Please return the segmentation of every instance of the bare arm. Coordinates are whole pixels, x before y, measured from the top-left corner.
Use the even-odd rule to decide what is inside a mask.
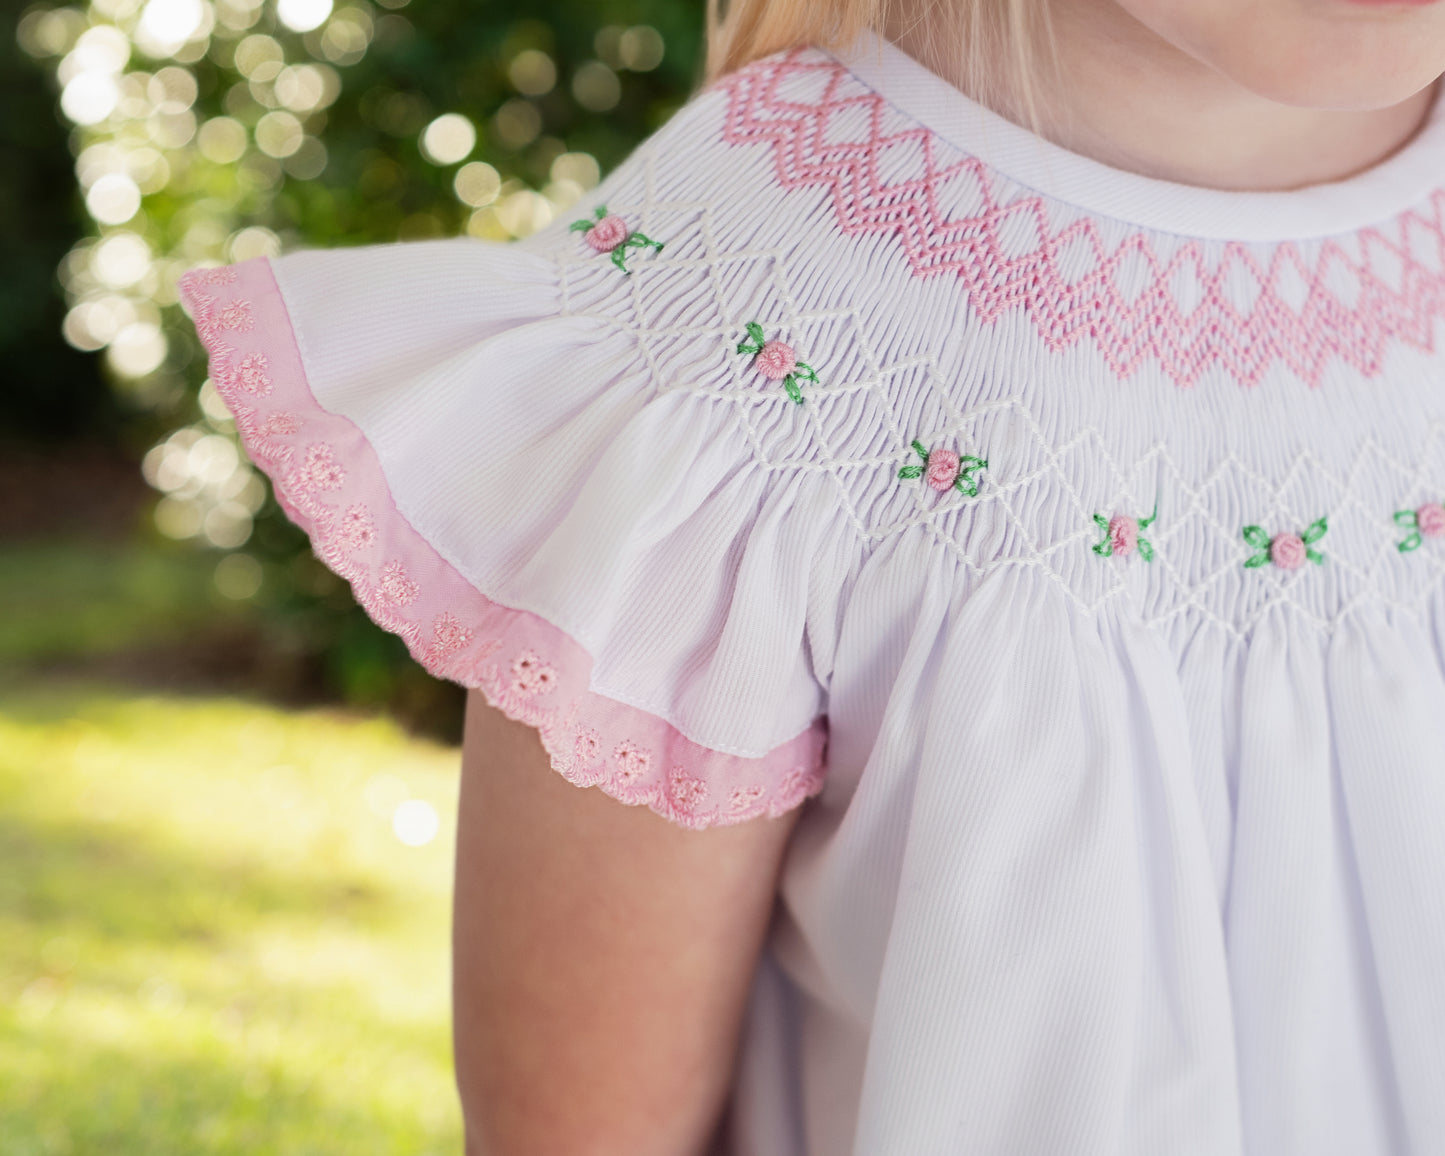
[[[624,806],[594,789],[578,789],[552,770],[533,730],[500,716],[473,691],[468,707],[459,821],[454,928],[454,1016],[457,1075],[467,1126],[467,1156],[692,1156],[708,1142],[727,1090],[743,1003],[772,908],[780,862],[797,813],[703,832],[680,829],[644,808]]]

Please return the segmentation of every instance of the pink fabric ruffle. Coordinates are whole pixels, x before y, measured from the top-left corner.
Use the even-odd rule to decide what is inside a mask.
[[[644,805],[681,826],[697,829],[785,813],[822,788],[826,727],[824,719],[762,757],[751,758],[720,752],[691,741],[664,720],[589,690],[592,658],[573,638],[533,613],[501,606],[480,593],[425,540],[396,508],[374,449],[352,421],[322,409],[310,390],[285,303],[266,259],[231,267],[193,271],[181,279],[181,295],[210,357],[210,378],[235,418],[247,453],[270,477],[278,500],[290,517],[308,533],[318,558],[349,582],[358,601],[378,624],[404,638],[414,658],[434,675],[480,690],[496,709],[536,729],[555,769],[577,786],[596,786],[625,804]]]

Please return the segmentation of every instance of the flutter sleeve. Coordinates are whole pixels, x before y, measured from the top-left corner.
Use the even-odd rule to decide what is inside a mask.
[[[670,287],[651,269],[654,298],[674,311],[639,337],[636,266],[663,255],[636,243],[617,261],[581,233],[558,228],[549,242],[578,260],[559,263],[544,247],[461,240],[305,253],[187,274],[182,297],[208,352],[211,379],[233,414],[247,453],[271,478],[277,499],[377,623],[404,638],[414,658],[433,674],[481,691],[496,708],[536,729],[557,772],[693,829],[783,813],[820,789],[824,771],[825,695],[809,642],[810,565],[826,526],[826,495],[808,475],[778,476],[755,458],[745,424],[716,386],[736,371],[735,335],[690,302],[687,275]]]

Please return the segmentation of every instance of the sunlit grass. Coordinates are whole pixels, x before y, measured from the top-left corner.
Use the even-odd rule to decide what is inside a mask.
[[[447,914],[454,819],[456,751],[408,738],[387,722],[325,713],[291,713],[246,703],[41,688],[0,695],[0,1153],[178,1153],[452,1153],[460,1149],[448,1045]],[[442,819],[438,836],[422,848],[403,845],[392,829],[391,814],[408,797],[430,802]]]

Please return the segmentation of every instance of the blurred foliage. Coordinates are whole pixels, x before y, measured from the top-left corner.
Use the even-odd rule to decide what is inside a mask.
[[[456,752],[406,737],[388,722],[316,713],[287,714],[246,703],[0,687],[0,1121],[0,1152],[13,1153],[235,1154],[441,1154],[461,1150],[449,1048],[447,938],[456,783]]]
[[[176,303],[176,278],[188,268],[302,247],[360,244],[468,233],[496,240],[525,235],[562,213],[687,98],[699,75],[703,0],[535,0],[526,6],[494,0],[91,0],[81,6],[41,2],[22,13],[10,45],[3,108],[29,110],[4,130],[7,154],[22,153],[5,242],[6,267],[23,273],[6,291],[21,301],[0,340],[32,350],[0,396],[0,427],[64,434],[122,426],[146,453],[144,475],[156,490],[155,532],[212,553],[214,585],[227,599],[253,603],[311,650],[331,687],[352,701],[380,703],[426,692],[401,643],[372,626],[280,513],[261,478],[243,458],[226,408],[204,378],[202,351]],[[55,97],[69,131],[66,175],[57,164]],[[56,252],[63,224],[84,221],[68,252]],[[114,394],[97,391],[91,360],[99,355]],[[73,350],[33,339],[57,324]],[[54,80],[47,99],[24,75],[39,70]]]
[[[14,10],[0,13],[0,180],[0,317],[0,363],[6,367],[0,381],[0,444],[47,443],[83,437],[115,438],[120,409],[99,373],[95,357],[69,347],[60,335],[66,305],[56,289],[55,269],[74,241],[82,218],[71,156],[65,145],[65,135],[54,114],[54,96],[44,81],[44,66],[20,51],[15,36]]]

